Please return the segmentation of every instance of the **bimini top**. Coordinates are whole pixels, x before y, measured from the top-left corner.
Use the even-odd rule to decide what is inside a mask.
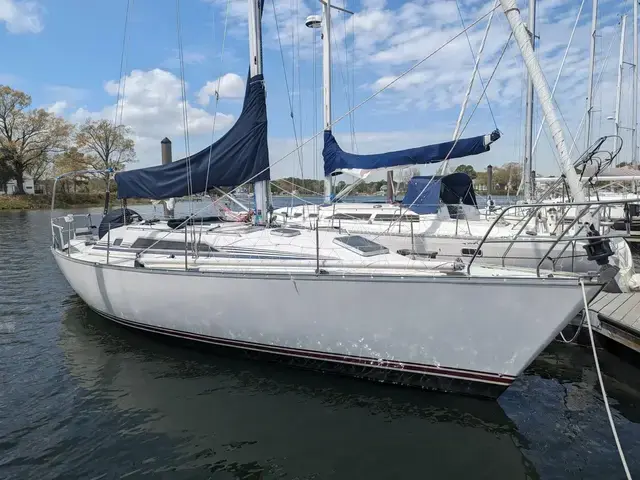
[[[477,206],[476,198],[471,179],[467,174],[459,172],[443,176],[415,176],[409,181],[407,191],[402,202],[403,207],[409,208],[417,214],[430,214],[437,213],[439,208],[440,204],[453,205],[462,204]]]
[[[397,151],[376,154],[362,155],[347,153],[341,149],[331,131],[327,129],[324,133],[324,142],[323,155],[325,177],[338,171],[356,169],[372,170],[377,169],[386,169],[411,165],[418,165],[441,162],[446,159],[451,159],[480,154],[490,150],[490,144],[500,138],[500,133],[497,129],[489,135],[485,135],[437,144]]]
[[[236,186],[250,180],[253,182],[270,179],[267,139],[267,122],[265,92],[262,74],[248,79],[242,111],[237,121],[226,134],[211,145],[190,157],[190,173],[186,158],[167,164],[117,173],[115,177],[118,191],[118,198],[136,198],[165,199],[189,195],[188,183],[190,174],[193,193],[204,193],[206,189],[223,186]]]

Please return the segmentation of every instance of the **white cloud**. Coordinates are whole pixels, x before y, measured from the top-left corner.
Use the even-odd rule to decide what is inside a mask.
[[[38,33],[43,30],[42,13],[42,8],[37,2],[33,1],[5,0],[0,0],[0,22],[5,22],[7,30],[11,33],[19,34],[20,33]]]
[[[209,104],[210,98],[218,93],[219,98],[236,99],[244,97],[245,88],[245,84],[243,80],[239,75],[232,73],[228,73],[213,81],[209,81],[202,87],[198,93],[198,103],[205,106]]]
[[[120,101],[123,110],[118,109],[118,117],[122,113],[122,123],[132,128],[136,145],[136,149],[141,167],[159,163],[159,141],[166,136],[172,140],[174,147],[174,159],[184,156],[184,136],[183,105],[180,79],[172,73],[161,69],[154,69],[149,71],[133,70],[126,78],[125,96]],[[206,146],[211,139],[214,116],[204,110],[193,106],[187,101],[188,128],[190,139],[189,150],[193,153]],[[116,117],[116,105],[112,104],[95,113],[81,107],[70,116],[74,122],[81,122],[88,118],[103,118],[113,121]],[[218,112],[216,122],[216,134],[220,134],[233,124],[234,116]],[[108,81],[105,85],[106,92],[115,97],[118,95],[118,81]]]
[[[48,112],[58,116],[62,115],[68,107],[68,103],[66,101],[62,100],[63,101],[57,101],[50,105],[45,107],[45,110]]]

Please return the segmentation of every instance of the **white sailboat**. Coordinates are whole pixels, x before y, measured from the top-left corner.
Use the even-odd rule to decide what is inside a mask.
[[[363,203],[349,202],[339,203],[332,199],[332,178],[337,173],[352,172],[359,177],[378,171],[419,164],[443,162],[443,172],[448,160],[487,152],[492,143],[500,138],[498,130],[488,135],[462,139],[459,135],[460,118],[451,142],[406,150],[372,155],[355,155],[343,151],[332,134],[331,75],[331,3],[323,1],[323,17],[310,16],[305,25],[315,28],[322,27],[323,53],[324,144],[325,196],[323,205],[303,205],[275,209],[277,222],[292,226],[309,226],[317,223],[322,227],[343,229],[381,243],[395,252],[410,252],[449,261],[476,256],[481,264],[535,268],[550,246],[557,229],[555,222],[559,216],[545,209],[535,210],[525,207],[502,220],[499,225],[494,225],[495,216],[490,212],[481,213],[478,208],[471,178],[463,173],[411,178],[407,193],[401,203]],[[583,242],[570,249],[561,244],[552,250],[543,264],[546,269],[586,272],[595,268],[584,251]],[[533,112],[533,83],[529,82],[527,118],[528,126],[525,178],[525,188],[528,203],[533,203],[528,174],[531,165]],[[625,263],[630,264],[631,253],[625,242],[616,242],[616,255],[625,259]],[[488,231],[495,242],[485,243],[481,250],[477,246]],[[475,76],[480,56],[478,56],[474,70]],[[626,200],[621,199],[618,211]]]
[[[114,321],[133,328],[258,354],[303,367],[344,373],[358,377],[450,391],[496,396],[511,384],[560,331],[611,279],[611,269],[584,275],[480,266],[476,263],[446,262],[410,255],[401,255],[365,237],[337,230],[274,227],[267,222],[254,225],[197,222],[193,219],[175,223],[139,220],[126,211],[105,215],[97,239],[79,235],[72,215],[52,223],[52,254],[69,284],[93,310]],[[219,180],[233,184],[261,181],[266,188],[257,189],[260,219],[269,205],[268,162],[265,97],[260,44],[261,0],[249,0],[249,15],[251,68],[243,110],[235,126],[211,147],[187,159],[171,164],[115,174],[120,198],[177,198]],[[603,267],[611,253],[606,239],[591,236],[589,240],[592,255]]]

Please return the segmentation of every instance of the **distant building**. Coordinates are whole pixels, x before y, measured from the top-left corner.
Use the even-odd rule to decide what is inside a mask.
[[[23,187],[26,194],[35,194],[34,182],[32,177],[25,173],[24,179],[24,183]],[[0,194],[15,194],[18,189],[17,183],[15,180],[11,180],[5,185],[4,191],[0,186]]]

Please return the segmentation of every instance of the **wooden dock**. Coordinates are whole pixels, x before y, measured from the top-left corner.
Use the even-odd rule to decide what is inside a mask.
[[[589,307],[591,314],[590,318],[595,331],[612,340],[640,353],[640,292],[630,293],[603,293],[596,297]]]

